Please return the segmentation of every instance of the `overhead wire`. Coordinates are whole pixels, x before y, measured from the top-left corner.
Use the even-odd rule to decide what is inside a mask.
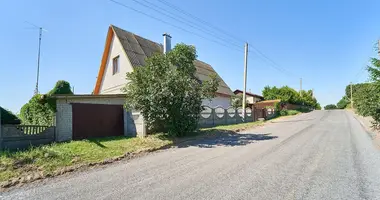
[[[232,49],[236,51],[242,52],[242,50],[240,49],[234,48],[216,40],[205,37],[202,35],[184,28],[182,27],[161,19],[152,15],[146,13],[140,10],[134,8],[118,1],[114,0],[108,0],[116,4],[125,8],[127,8],[141,14],[153,19],[154,19],[163,23],[171,26],[178,29],[186,32],[204,39],[218,44],[226,47],[230,49]]]
[[[202,32],[210,36],[210,35],[219,39],[219,40],[212,39],[205,36],[196,32],[192,31],[147,13],[125,4],[119,1],[113,0],[108,0],[118,5],[134,11],[138,13],[171,26],[175,28],[186,32],[201,38],[215,43],[230,49],[240,52],[245,52],[239,48],[243,48],[237,42],[245,42],[245,41],[236,36],[235,36],[212,24],[195,16],[188,12],[164,0],[157,0],[164,5],[173,9],[180,13],[189,17],[203,24],[203,27],[179,15],[177,15],[153,3],[146,0],[142,0],[146,3],[136,0],[131,0],[136,3],[152,10],[171,19],[186,25],[192,28]],[[257,48],[251,44],[248,46],[254,50],[249,52],[258,54],[260,59],[269,64],[269,66],[289,76],[296,76],[288,70],[282,67],[274,61],[267,56]],[[230,40],[220,36],[215,33],[209,30],[213,29],[220,33],[231,38]],[[232,42],[231,39],[235,40],[236,42]],[[248,58],[252,59],[251,57]]]

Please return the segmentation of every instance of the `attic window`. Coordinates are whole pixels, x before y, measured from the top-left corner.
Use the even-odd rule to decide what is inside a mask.
[[[113,75],[114,75],[119,72],[119,56],[117,56],[113,58]]]

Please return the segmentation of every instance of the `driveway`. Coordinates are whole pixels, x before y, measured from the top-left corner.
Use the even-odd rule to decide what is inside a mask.
[[[197,199],[348,199],[380,199],[380,152],[372,144],[371,140],[366,132],[352,114],[341,110],[334,111],[317,111],[289,118],[281,119],[239,134],[225,135],[216,139],[210,139],[195,141],[167,150],[154,153],[144,157],[111,165],[104,168],[91,170],[86,172],[74,173],[67,176],[36,183],[1,194],[3,199]]]

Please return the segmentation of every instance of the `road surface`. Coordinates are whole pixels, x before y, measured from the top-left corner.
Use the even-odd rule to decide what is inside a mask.
[[[228,135],[219,139],[198,141],[129,161],[126,161],[103,168],[77,173],[16,189],[1,194],[2,199],[130,199],[261,199],[380,199],[380,151],[374,147],[370,138],[353,115],[346,111],[316,111],[298,116],[282,119],[237,135]]]

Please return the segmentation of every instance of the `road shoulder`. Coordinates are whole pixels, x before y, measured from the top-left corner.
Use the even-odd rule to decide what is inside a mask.
[[[365,129],[367,133],[371,138],[373,140],[373,144],[379,149],[380,149],[380,130],[376,130],[372,128],[372,121],[373,121],[372,117],[368,116],[369,117],[364,117],[359,115],[352,110],[350,109],[346,111],[350,113],[356,118],[354,119],[356,119],[360,122],[361,126]]]

